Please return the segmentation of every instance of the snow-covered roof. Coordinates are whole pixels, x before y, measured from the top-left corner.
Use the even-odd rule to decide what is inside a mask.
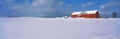
[[[82,14],[81,13],[81,12],[73,12],[72,15]]]
[[[73,12],[72,15],[81,14],[85,13],[88,14],[94,14],[99,10],[91,10],[89,11],[83,11]]]

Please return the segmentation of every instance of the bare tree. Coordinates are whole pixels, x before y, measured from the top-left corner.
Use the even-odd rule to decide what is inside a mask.
[[[116,18],[117,17],[117,13],[115,12],[113,12],[112,15],[113,18]]]

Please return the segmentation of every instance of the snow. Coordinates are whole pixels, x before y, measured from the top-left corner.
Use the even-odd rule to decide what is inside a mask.
[[[2,17],[4,18],[0,18],[0,39],[120,39],[120,25],[119,27],[120,23],[120,18],[107,18],[109,19],[103,18],[97,18],[99,19],[91,18],[92,19],[88,18],[66,18],[68,19],[60,18],[44,18],[30,17],[26,17],[10,18],[6,18]]]
[[[89,14],[94,14],[99,10],[92,10],[88,11],[83,12]]]
[[[88,14],[94,14],[99,10],[91,10],[87,11],[83,12],[84,11],[73,12],[72,15],[76,15],[85,13]]]
[[[74,12],[70,15],[75,15],[82,14],[80,12]]]

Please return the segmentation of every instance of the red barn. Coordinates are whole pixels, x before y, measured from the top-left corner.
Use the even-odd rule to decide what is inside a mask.
[[[71,15],[72,18],[100,18],[100,16],[98,10],[92,10],[88,11],[85,11],[73,12]]]

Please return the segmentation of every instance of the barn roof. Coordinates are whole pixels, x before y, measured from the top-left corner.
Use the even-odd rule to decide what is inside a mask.
[[[85,14],[83,13],[90,14],[94,14],[99,10],[92,10],[88,11],[83,11],[73,12],[72,15],[81,14]]]

